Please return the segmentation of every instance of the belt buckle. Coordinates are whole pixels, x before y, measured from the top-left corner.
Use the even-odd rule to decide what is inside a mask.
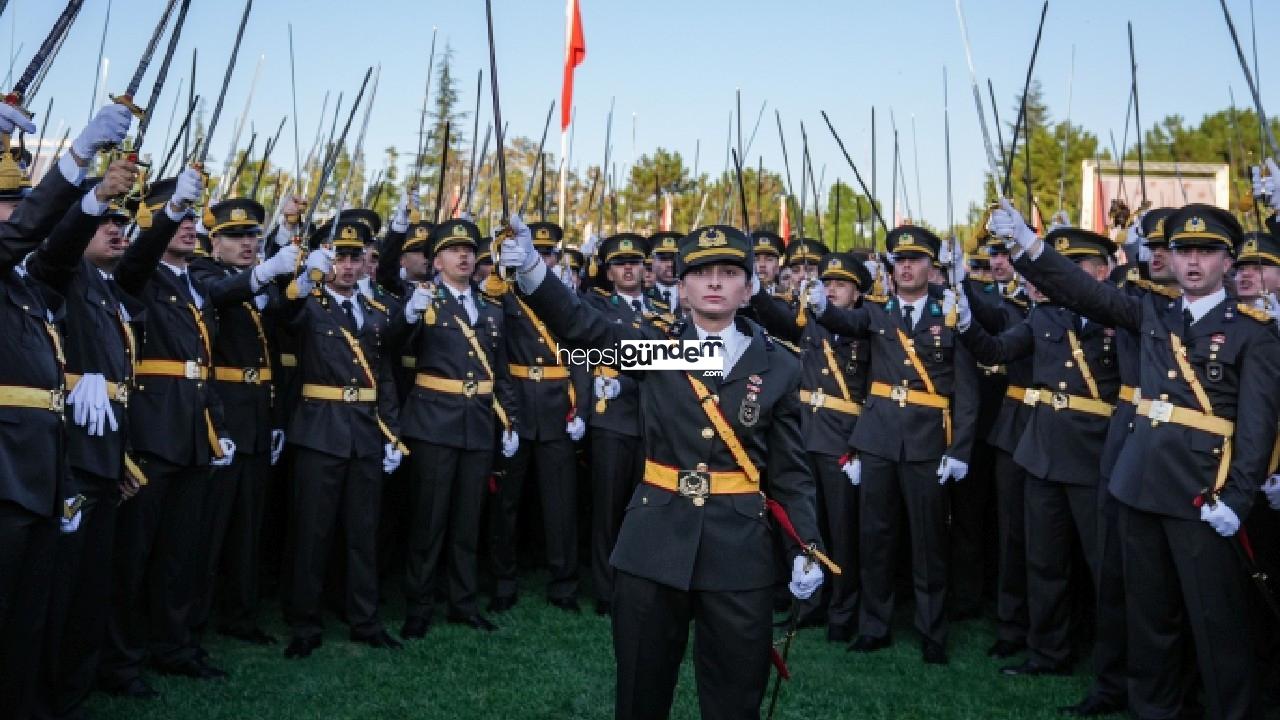
[[[1041,391],[1038,389],[1029,388],[1025,390],[1022,401],[1025,405],[1034,406],[1039,403],[1040,395]]]
[[[536,382],[542,381],[544,369],[540,366],[533,366],[529,368],[529,379]]]
[[[1070,398],[1066,393],[1062,392],[1053,393],[1051,402],[1055,412],[1070,408]]]
[[[462,392],[464,396],[469,398],[475,396],[478,390],[478,382],[474,380],[469,380],[462,383]]]
[[[826,397],[824,393],[820,388],[810,393],[809,403],[814,409],[824,407]]]
[[[694,505],[700,507],[704,505],[707,497],[710,493],[710,475],[706,472],[695,470],[684,470],[678,479],[677,486],[678,493],[682,496],[691,498]]]
[[[242,370],[243,377],[242,379],[244,383],[251,384],[257,384],[260,380],[260,372],[258,368],[254,367],[247,367]]]
[[[183,364],[183,373],[185,378],[191,380],[200,380],[200,366],[198,362],[194,361],[185,361]]]
[[[1166,423],[1171,422],[1174,407],[1172,403],[1166,401],[1156,400],[1152,402],[1147,416],[1155,423],[1163,422]]]
[[[1141,393],[1141,387],[1134,387],[1133,392],[1133,397],[1132,402],[1135,406],[1139,404],[1142,398]]]
[[[50,410],[57,413],[63,413],[65,410],[65,391],[61,389],[54,389],[49,391],[50,395],[49,406]]]
[[[348,403],[353,403],[358,401],[359,397],[359,388],[349,385],[342,388],[342,401]]]
[[[910,389],[904,386],[893,386],[890,395],[891,400],[898,402],[901,407],[905,407]]]

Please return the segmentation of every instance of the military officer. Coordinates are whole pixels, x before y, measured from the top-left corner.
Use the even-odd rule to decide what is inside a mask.
[[[258,645],[275,642],[257,624],[260,536],[270,469],[279,459],[285,443],[283,407],[275,401],[272,366],[274,315],[280,301],[273,279],[293,277],[300,249],[296,244],[288,244],[268,260],[255,266],[266,210],[254,200],[239,198],[220,202],[210,207],[212,256],[191,262],[192,278],[205,288],[209,301],[219,312],[219,330],[213,341],[214,387],[222,403],[226,426],[237,448],[232,463],[215,469],[209,488],[206,540],[208,544],[207,563],[192,625],[199,632],[218,613],[218,633]],[[215,595],[223,602],[215,609]]]
[[[871,350],[867,339],[836,335],[812,319],[806,309],[800,317],[788,305],[768,293],[762,281],[761,292],[752,297],[752,307],[765,327],[779,337],[797,344],[801,349],[802,377],[799,396],[802,405],[801,426],[809,461],[818,489],[818,515],[826,547],[844,572],[832,581],[825,606],[828,641],[849,643],[857,626],[858,586],[858,494],[861,466],[848,444],[867,394]],[[830,253],[820,261],[820,275],[830,306],[848,309],[860,306],[872,281],[868,270],[852,253]]]
[[[655,307],[662,312],[670,313],[676,317],[681,315],[675,265],[678,252],[678,244],[684,236],[677,232],[667,231],[660,231],[649,236],[650,260],[654,283],[649,287],[649,295]]]
[[[858,636],[851,647],[858,652],[872,652],[889,646],[893,602],[893,550],[898,533],[898,519],[905,506],[911,536],[913,585],[916,599],[916,627],[922,636],[922,657],[927,664],[946,664],[947,500],[945,484],[965,478],[973,443],[977,404],[976,367],[970,353],[957,342],[957,332],[945,322],[951,300],[930,294],[928,275],[932,260],[938,256],[942,241],[926,229],[902,225],[889,232],[885,242],[893,258],[894,295],[883,305],[870,305],[848,310],[829,306],[825,292],[810,289],[809,302],[821,323],[834,333],[871,339],[871,381],[868,400],[850,441],[862,463],[860,514],[861,607]]]
[[[513,217],[513,237],[502,245],[501,262],[517,270],[520,289],[533,309],[547,316],[554,332],[584,347],[605,349],[623,340],[679,339],[724,344],[724,375],[681,371],[636,372],[644,418],[645,477],[628,504],[612,560],[616,572],[612,627],[617,667],[616,716],[623,719],[667,717],[691,621],[695,623],[694,663],[701,713],[704,718],[758,718],[769,672],[772,587],[776,570],[766,498],[788,512],[801,547],[817,541],[813,481],[806,466],[799,427],[799,362],[772,343],[758,325],[734,315],[752,293],[750,239],[734,227],[714,226],[696,230],[679,244],[679,278],[691,318],[663,332],[652,326],[614,322],[552,280],[535,255],[529,231]],[[823,573],[794,542],[793,593],[808,598],[822,581]]]
[[[145,698],[153,693],[141,676],[142,664],[149,659],[160,673],[203,679],[226,677],[198,651],[190,631],[191,612],[202,567],[192,559],[202,557],[202,521],[211,465],[227,465],[234,459],[235,445],[222,421],[220,400],[209,385],[216,316],[203,286],[191,277],[188,265],[198,241],[192,204],[203,193],[203,176],[190,168],[175,179],[153,183],[139,208],[140,237],[123,253],[113,275],[119,288],[142,302],[137,363],[135,367],[136,388],[129,396],[131,440],[140,470],[149,481],[143,493],[120,508],[108,640],[99,674],[99,684],[110,692]]]
[[[400,643],[386,632],[378,618],[376,543],[382,474],[394,472],[406,451],[399,438],[397,405],[387,348],[388,308],[355,291],[369,227],[360,221],[335,219],[336,227],[325,225],[315,231],[312,244],[334,237],[332,257],[327,249],[312,250],[306,262],[307,273],[300,281],[303,294],[284,308],[284,320],[295,328],[299,337],[300,397],[287,426],[287,442],[296,448],[292,508],[294,514],[290,590],[286,616],[293,632],[284,657],[306,658],[322,644],[321,591],[331,547],[341,524],[346,564],[345,611],[352,641],[378,648],[399,649]]]
[[[1169,300],[1150,294],[1138,298],[1105,284],[1095,283],[1026,227],[1019,214],[1006,201],[990,221],[993,231],[1018,243],[1016,268],[1044,292],[1094,321],[1140,331],[1141,375],[1137,413],[1112,475],[1111,492],[1121,502],[1119,522],[1127,590],[1132,710],[1141,717],[1173,717],[1181,711],[1186,698],[1181,673],[1182,659],[1190,650],[1183,624],[1190,626],[1210,716],[1221,718],[1248,717],[1255,711],[1256,673],[1249,652],[1246,582],[1233,542],[1265,475],[1275,436],[1280,404],[1272,391],[1280,377],[1280,342],[1267,315],[1228,296],[1222,283],[1242,231],[1230,212],[1193,203],[1167,217],[1164,228],[1182,299]]]
[[[409,488],[410,523],[406,574],[407,617],[400,635],[406,639],[422,638],[430,627],[438,577],[447,577],[449,621],[486,631],[497,629],[478,607],[478,549],[483,501],[493,463],[494,437],[502,431],[504,452],[509,456],[518,445],[517,422],[520,407],[508,365],[502,305],[486,301],[472,280],[479,229],[469,220],[450,219],[434,227],[430,243],[439,285],[419,285],[392,323],[392,335],[409,335],[403,353],[414,357],[415,381],[401,412],[402,432],[411,451],[411,472]]]
[[[60,518],[65,506],[66,436],[63,419],[65,389],[63,340],[55,323],[62,303],[55,289],[26,274],[18,265],[34,250],[75,203],[101,214],[101,203],[94,191],[86,192],[82,185],[88,164],[104,145],[124,139],[132,118],[109,108],[98,112],[40,184],[11,206],[0,227],[0,331],[6,339],[0,354],[0,705],[10,717],[25,718],[35,709],[39,656],[45,641],[45,620],[51,590]],[[83,236],[78,247],[64,249],[60,257],[48,258],[49,277],[65,292],[83,251]],[[0,134],[8,136],[19,129],[29,133],[37,129],[16,106],[0,105]]]
[[[752,234],[756,276],[766,291],[772,293],[777,291],[779,270],[781,265],[781,259],[785,252],[785,245],[781,237],[775,233],[763,230],[754,230]]]
[[[1033,384],[1024,391],[1023,403],[1034,407],[1015,450],[1014,460],[1028,472],[1025,490],[1029,615],[1028,656],[1024,663],[1002,669],[1005,675],[1069,674],[1072,648],[1070,607],[1073,546],[1080,545],[1093,578],[1099,572],[1097,490],[1100,457],[1120,383],[1113,330],[1077,316],[1074,312],[1038,297],[1037,305],[1024,320],[994,337],[972,322],[966,298],[960,301],[962,340],[980,362],[999,364],[1026,357],[1033,357]],[[1111,255],[1117,250],[1110,238],[1076,228],[1059,227],[1044,239],[1101,283],[1109,281]]]
[[[790,243],[787,247],[784,261],[785,265],[791,272],[792,283],[795,288],[800,288],[804,281],[818,279],[818,262],[830,251],[824,244],[816,240],[808,238],[798,238]],[[794,295],[795,301],[799,302],[800,294],[798,290]]]

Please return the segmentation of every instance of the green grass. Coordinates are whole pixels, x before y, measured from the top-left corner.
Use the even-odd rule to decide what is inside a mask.
[[[347,642],[345,625],[329,618],[324,645],[305,661],[286,661],[280,645],[262,648],[214,636],[205,641],[215,663],[233,674],[229,680],[207,682],[148,676],[163,697],[146,703],[94,695],[88,710],[94,718],[127,720],[168,719],[341,719],[432,718],[521,719],[612,718],[614,671],[608,618],[596,617],[585,602],[583,616],[570,616],[545,604],[535,586],[537,578],[528,578],[517,608],[494,619],[502,628],[492,635],[437,622],[424,639],[410,643],[401,651],[374,650]],[[1090,683],[1086,668],[1069,678],[1003,678],[997,671],[1002,662],[985,657],[993,638],[991,622],[983,620],[954,624],[950,643],[951,665],[944,667],[923,666],[908,607],[901,609],[894,647],[871,655],[856,655],[826,641],[823,629],[801,630],[791,648],[792,681],[784,684],[777,718],[1058,718],[1056,708],[1079,701]],[[672,718],[698,718],[692,667],[685,661]],[[287,633],[275,606],[264,611],[267,630],[283,640]],[[395,634],[404,616],[398,604],[384,610],[384,623]]]

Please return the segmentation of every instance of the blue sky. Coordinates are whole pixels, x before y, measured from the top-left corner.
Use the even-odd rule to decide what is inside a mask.
[[[924,217],[936,225],[946,224],[942,120],[942,67],[950,72],[954,196],[958,210],[979,199],[985,163],[953,0],[841,1],[581,0],[588,54],[577,76],[575,166],[601,161],[609,99],[617,96],[613,153],[622,167],[634,154],[659,146],[681,151],[691,165],[696,141],[701,140],[701,169],[720,171],[735,88],[741,88],[747,134],[763,100],[769,104],[748,162],[783,167],[772,110],[781,109],[795,174],[802,119],[807,126],[816,169],[826,166],[826,181],[854,182],[818,112],[827,109],[864,175],[869,175],[869,108],[877,106],[881,200],[887,204],[892,143],[888,111],[896,114],[913,206],[917,205],[911,139],[912,115],[917,129]],[[372,152],[391,144],[412,153],[433,25],[453,48],[463,106],[472,106],[476,69],[488,67],[483,0],[423,1],[257,0],[212,153],[221,162],[260,54],[266,57],[250,117],[266,135],[290,109],[287,23],[294,23],[301,139],[305,149],[314,134],[325,89],[345,90],[350,98],[368,64],[382,63],[382,80],[365,147]],[[1193,120],[1227,105],[1230,85],[1240,105],[1249,105],[1248,94],[1217,0],[1053,0],[1036,70],[1055,121],[1066,114],[1072,46],[1077,48],[1071,120],[1102,137],[1123,127],[1129,82],[1126,19],[1135,22],[1143,124],[1176,112]],[[559,96],[564,34],[564,0],[494,0],[503,113],[513,135],[538,136],[549,100]],[[1013,116],[1013,96],[1020,91],[1041,5],[1040,0],[967,0],[964,5],[980,83],[992,77],[1005,121]],[[191,47],[199,47],[198,93],[215,97],[242,7],[240,0],[194,0],[169,84],[150,135],[157,146],[162,140],[179,80],[188,76]],[[33,107],[42,111],[51,94],[55,98],[54,119],[82,125],[88,114],[107,0],[89,0]],[[108,89],[120,92],[131,74],[164,0],[115,0],[105,54],[111,61]],[[0,49],[24,43],[14,74],[18,74],[64,4],[61,0],[12,0],[0,24]],[[1280,26],[1280,2],[1257,0],[1255,11],[1264,44],[1259,48],[1263,96],[1279,110],[1280,51],[1266,41],[1266,29]],[[1248,51],[1249,0],[1228,0]],[[277,159],[292,161],[292,129],[287,126]],[[490,117],[486,90],[481,125]]]

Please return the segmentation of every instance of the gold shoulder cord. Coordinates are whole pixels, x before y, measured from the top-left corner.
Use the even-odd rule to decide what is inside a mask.
[[[1175,333],[1169,333],[1174,358],[1185,380],[1189,385],[1203,409],[1204,414],[1211,417],[1215,416],[1212,405],[1206,392],[1186,357],[1186,349],[1181,340]],[[1218,473],[1214,483],[1213,492],[1218,493],[1227,481],[1232,454],[1233,444],[1233,437],[1224,437],[1224,443]]]
[[[911,364],[923,383],[927,392],[932,395],[937,395],[934,384],[915,351],[914,342],[908,338],[900,327],[896,332],[899,341]],[[953,434],[951,415],[949,409],[942,409],[946,441],[948,446],[952,444]]]
[[[725,418],[704,384],[687,372],[685,373],[699,401],[700,406],[704,413],[715,429],[717,434],[729,449],[735,460],[750,482],[758,485],[760,481],[760,472],[751,460],[741,442]]]
[[[473,329],[460,317],[455,314],[454,319],[472,348],[491,382],[497,380],[483,348],[480,344]],[[501,406],[495,394],[492,398],[492,406],[504,429],[510,429],[510,421],[505,411]]]
[[[1072,354],[1075,358],[1077,365],[1090,393],[1091,399],[1101,400],[1097,385],[1094,379],[1089,365],[1087,359],[1074,330],[1068,330],[1068,337],[1071,348]]]
[[[531,323],[542,339],[548,350],[553,356],[557,365],[560,365],[558,354],[554,352],[556,344],[545,325],[526,303],[517,295],[513,295],[520,308],[526,313]],[[576,399],[576,393],[572,377],[567,381],[568,392],[571,408],[571,413],[576,413],[577,404]]]
[[[206,325],[203,320],[200,310],[193,303],[188,303],[187,307],[193,318],[198,330],[210,370],[213,368],[213,361],[210,336]],[[210,412],[206,406],[204,412],[207,434],[213,456],[220,459],[224,457],[219,438],[216,432]]]
[[[838,384],[842,399],[852,402],[843,374],[836,363],[833,350],[828,340],[823,339],[823,349],[828,368]]]
[[[339,325],[339,329],[351,348],[357,361],[370,383],[370,387],[377,388],[377,382],[358,341],[346,328]],[[375,419],[385,437],[401,452],[406,456],[410,454],[408,448],[390,430],[380,416],[375,405],[374,410]]]

